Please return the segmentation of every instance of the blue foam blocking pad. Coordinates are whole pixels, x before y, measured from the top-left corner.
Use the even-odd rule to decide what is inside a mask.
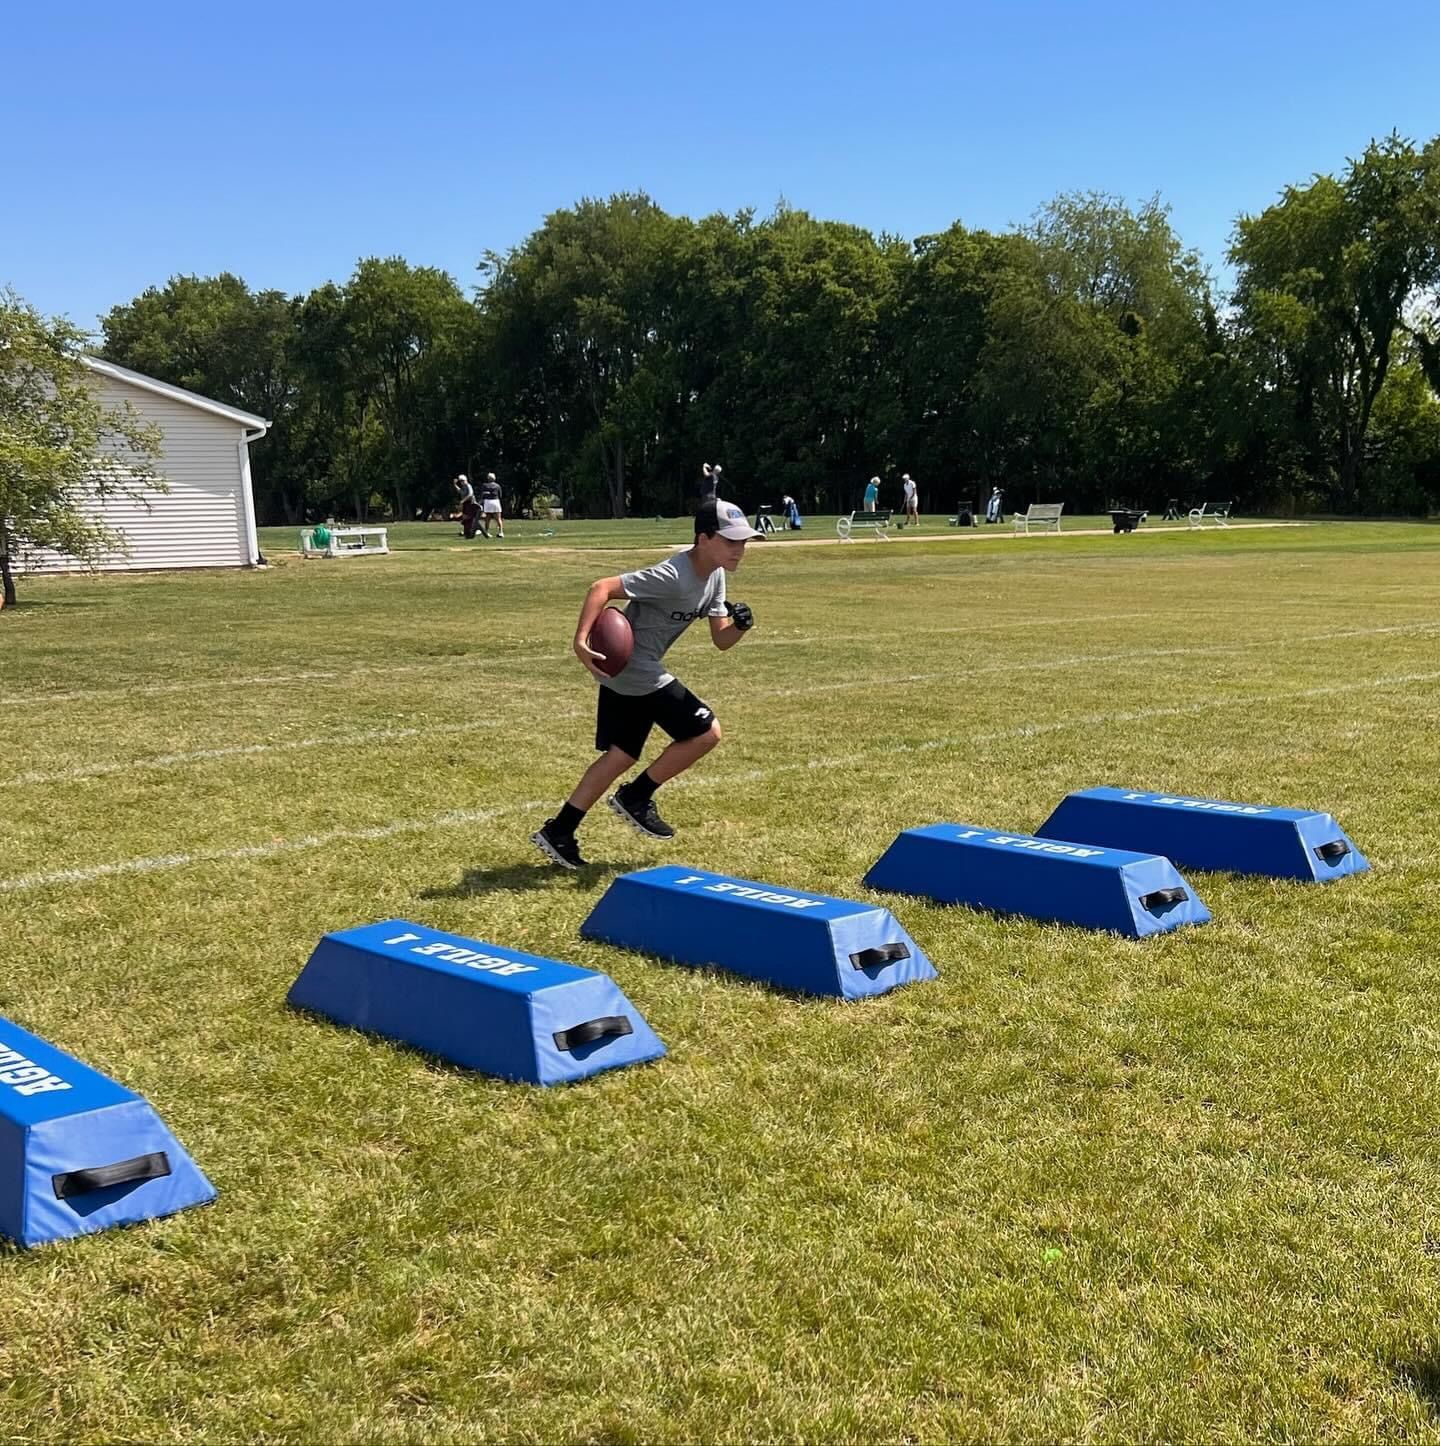
[[[26,1248],[147,1220],[213,1201],[217,1192],[144,1099],[9,1020],[0,1018],[0,1233]]]
[[[605,974],[436,930],[404,920],[394,919],[324,935],[288,994],[289,1003],[340,1023],[414,1046],[466,1068],[510,1080],[546,1085],[575,1081],[609,1069],[659,1059],[666,1048],[616,984]]]
[[[873,888],[1034,919],[1111,931],[1136,939],[1211,920],[1208,910],[1167,858],[1094,846],[1059,843],[1021,834],[998,832],[964,824],[941,823],[903,831],[864,877]]]
[[[1369,863],[1329,813],[1102,787],[1073,792],[1063,799],[1039,830],[1039,836],[1163,854],[1180,867],[1258,875],[1309,882],[1323,882],[1369,870]]]
[[[880,907],[684,867],[659,867],[615,878],[582,926],[583,936],[688,965],[718,967],[780,987],[817,995],[853,999],[882,994],[902,984],[938,977],[928,958],[888,911]]]

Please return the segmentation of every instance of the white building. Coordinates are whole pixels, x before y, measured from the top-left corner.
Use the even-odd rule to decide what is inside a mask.
[[[164,569],[253,565],[259,558],[248,444],[264,435],[270,424],[264,419],[97,358],[85,357],[101,401],[108,406],[126,402],[145,420],[159,425],[164,439],[157,466],[168,483],[168,492],[143,489],[137,497],[115,495],[92,499],[96,515],[125,539],[128,548],[104,556],[96,564],[103,569]],[[72,558],[50,551],[20,552],[19,572],[60,572],[78,566]]]

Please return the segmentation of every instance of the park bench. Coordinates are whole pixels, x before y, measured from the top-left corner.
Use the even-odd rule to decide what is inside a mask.
[[[888,540],[887,530],[892,516],[890,509],[871,511],[854,511],[848,516],[842,516],[836,521],[837,532],[841,540],[852,541],[852,530],[859,528],[870,528],[879,540]]]
[[[1015,531],[1027,533],[1035,526],[1050,527],[1058,534],[1060,530],[1060,520],[1064,503],[1031,503],[1024,513],[1015,513],[1013,519]]]
[[[1222,527],[1227,526],[1233,504],[1229,502],[1211,505],[1207,502],[1189,512],[1189,525],[1193,528],[1200,528],[1207,519],[1214,521],[1216,525]]]
[[[385,527],[368,527],[331,527],[326,529],[330,535],[324,543],[317,543],[314,536],[315,527],[302,529],[300,537],[302,555],[306,557],[332,557],[387,554],[390,550],[388,546],[388,533]]]

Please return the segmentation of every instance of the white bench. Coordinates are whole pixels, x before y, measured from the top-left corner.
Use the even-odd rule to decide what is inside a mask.
[[[1217,526],[1223,527],[1228,526],[1228,521],[1233,503],[1228,503],[1212,505],[1207,502],[1189,512],[1188,517],[1190,528],[1200,528],[1205,520],[1213,520]]]
[[[837,519],[837,532],[841,539],[847,541],[853,540],[852,533],[855,528],[871,528],[878,539],[888,541],[887,531],[892,513],[888,510],[867,511],[858,510]]]
[[[304,557],[333,557],[388,554],[388,530],[384,527],[329,528],[329,541],[322,545],[315,542],[313,527],[303,529],[300,534],[301,552]]]
[[[1015,531],[1027,533],[1035,526],[1052,528],[1058,534],[1064,503],[1032,503],[1024,513],[1015,513],[1013,519]]]

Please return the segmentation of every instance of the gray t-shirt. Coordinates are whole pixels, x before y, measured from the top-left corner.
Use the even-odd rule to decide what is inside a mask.
[[[725,571],[719,567],[705,579],[697,574],[689,550],[648,568],[624,574],[620,579],[629,602],[625,610],[635,638],[631,661],[621,673],[602,684],[625,696],[643,696],[669,684],[674,678],[662,666],[663,655],[693,621],[701,617],[725,617]]]

